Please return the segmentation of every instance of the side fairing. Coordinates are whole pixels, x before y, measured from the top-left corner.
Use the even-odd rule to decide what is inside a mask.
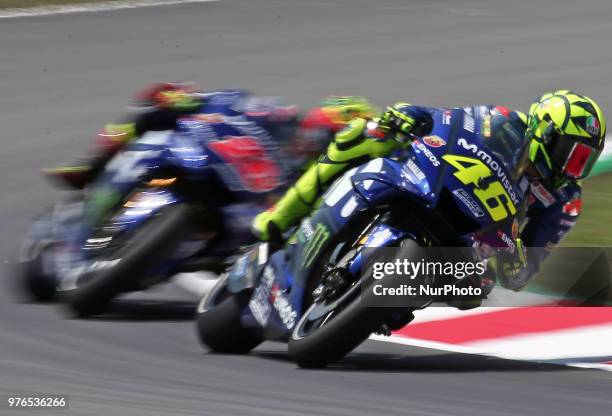
[[[244,324],[264,327],[268,330],[285,337],[299,317],[309,276],[313,273],[319,258],[340,231],[344,229],[356,214],[393,193],[403,192],[409,198],[424,204],[428,201],[426,181],[411,180],[407,173],[402,173],[402,164],[391,160],[379,158],[348,171],[323,195],[321,204],[311,217],[304,219],[283,250],[273,255],[255,285],[255,292],[243,318]],[[379,227],[375,231],[372,241],[383,244],[403,234],[399,231],[390,233]]]
[[[221,116],[220,118],[203,123],[197,120],[184,120],[179,125],[182,129],[189,128],[196,131],[196,135],[201,143],[205,147],[210,158],[209,164],[219,180],[228,190],[234,193],[241,199],[249,199],[270,191],[277,190],[284,184],[286,173],[279,161],[278,150],[272,139],[264,129],[242,117],[231,117]]]

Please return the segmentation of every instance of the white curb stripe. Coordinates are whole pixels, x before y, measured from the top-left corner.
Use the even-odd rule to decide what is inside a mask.
[[[87,2],[79,4],[65,5],[55,5],[25,8],[14,8],[0,9],[0,18],[12,18],[42,16],[60,14],[107,11],[157,6],[193,3],[215,2],[221,0],[133,0],[129,1],[121,0],[113,0],[115,1],[95,2]]]
[[[612,324],[606,325],[595,325],[548,332],[535,333],[469,343],[463,345],[489,355],[522,360],[557,360],[578,357],[575,361],[579,361],[584,358],[587,362],[589,357],[600,357],[612,355]]]
[[[612,365],[608,364],[586,363],[571,363],[566,365],[568,365],[568,366],[581,368],[592,369],[597,369],[607,371],[611,371],[612,373]]]
[[[457,308],[446,306],[440,306],[434,305],[421,310],[417,310],[414,312],[415,318],[414,322],[419,323],[435,321],[441,321],[469,316],[486,314],[514,308],[510,307],[484,307],[467,310],[458,310]]]
[[[394,335],[388,337],[379,335],[370,336],[371,340],[387,342],[408,346],[434,349],[458,353],[482,355],[505,359],[550,363],[575,367],[596,369],[612,371],[612,364],[608,364],[593,362],[592,358],[610,356],[610,347],[612,339],[612,324],[589,326],[581,328],[533,334],[517,337],[502,338],[485,342],[479,342],[464,344],[451,344]]]
[[[180,273],[172,277],[171,281],[177,286],[188,293],[192,294],[194,297],[201,298],[206,292],[212,288],[217,281],[217,276],[211,273],[203,272],[194,272],[192,273]]]
[[[379,335],[370,335],[369,340],[379,341],[417,347],[433,349],[468,354],[481,354],[481,352],[473,348],[459,345],[425,340],[394,335],[389,336]]]

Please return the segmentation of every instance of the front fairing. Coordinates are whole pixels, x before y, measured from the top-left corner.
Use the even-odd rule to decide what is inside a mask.
[[[183,177],[193,180],[203,180],[207,174],[208,156],[204,148],[190,131],[164,131],[162,132],[149,132],[128,145],[110,161],[98,179],[87,192],[84,213],[84,228],[94,225],[99,219],[136,189],[149,179],[154,179],[156,174],[163,172],[181,173]]]
[[[192,180],[204,180],[208,174],[207,169],[208,157],[203,147],[186,132],[161,131],[147,133],[140,138],[129,144],[109,162],[97,180],[85,192],[79,219],[69,226],[62,227],[64,244],[57,260],[68,269],[77,262],[87,260],[88,251],[84,249],[100,224],[104,219],[119,231],[126,231],[150,218],[167,205],[174,204],[182,201],[182,196],[170,190],[144,186],[144,182],[154,178],[162,172],[174,172]]]

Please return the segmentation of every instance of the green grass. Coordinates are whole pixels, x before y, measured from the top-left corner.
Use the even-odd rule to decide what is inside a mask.
[[[601,257],[595,261],[600,251],[584,247],[612,247],[612,175],[608,174],[585,180],[583,191],[583,212],[577,224],[562,243],[560,247],[582,247],[577,249],[561,248],[553,251],[548,259],[542,264],[542,268],[529,285],[527,291],[562,297],[566,299],[581,300],[587,299],[612,305],[612,290],[610,286],[610,262],[612,262],[612,249],[605,249],[605,257]]]
[[[109,1],[107,0],[0,0],[0,8],[22,8],[39,6],[60,5],[73,4],[89,2],[102,1]]]
[[[584,182],[583,195],[583,211],[576,226],[568,235],[562,244],[565,246],[582,247],[587,246],[605,246],[612,247],[612,175],[608,174],[589,179]]]

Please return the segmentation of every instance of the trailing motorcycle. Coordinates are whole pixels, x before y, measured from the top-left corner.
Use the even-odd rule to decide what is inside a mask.
[[[96,181],[74,200],[59,205],[32,226],[21,255],[25,283],[29,291],[39,299],[48,299],[59,293],[81,317],[101,312],[110,300],[121,293],[145,289],[178,272],[201,269],[216,271],[226,266],[226,261],[242,244],[253,244],[249,228],[252,217],[268,205],[274,194],[282,190],[285,172],[271,156],[273,142],[266,131],[244,118],[204,114],[180,120],[176,130],[149,132],[126,146],[108,163]]]

